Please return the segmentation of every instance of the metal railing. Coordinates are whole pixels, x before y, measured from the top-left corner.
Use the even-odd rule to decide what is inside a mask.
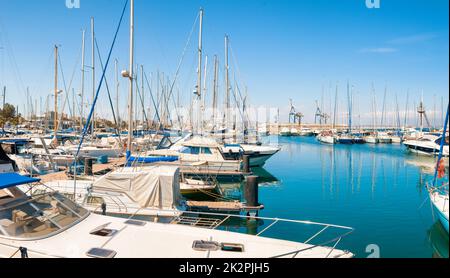
[[[300,242],[307,245],[307,247],[287,253],[276,256],[273,258],[278,258],[290,256],[294,258],[303,252],[321,247],[329,248],[329,251],[325,258],[327,258],[331,255],[338,245],[343,239],[354,231],[354,228],[346,226],[323,223],[304,220],[297,220],[277,218],[254,216],[249,216],[236,214],[214,213],[187,211],[180,211],[181,215],[173,219],[170,224],[186,225],[215,230],[223,226],[228,221],[232,219],[249,220],[259,221],[262,220],[272,222],[262,230],[253,236],[260,237],[268,231],[274,228],[277,224],[286,223],[309,226],[319,227],[320,230],[311,235],[306,241]],[[338,234],[331,239],[315,244],[310,243],[314,240],[324,235],[324,233],[330,230],[330,228],[341,230]],[[213,217],[208,224],[205,220],[207,216]],[[195,225],[196,221],[202,225]],[[245,226],[241,226],[238,228],[245,228]],[[194,216],[185,216],[187,215],[196,215]],[[132,216],[128,219],[131,219],[135,216]],[[163,212],[164,210],[159,211]]]

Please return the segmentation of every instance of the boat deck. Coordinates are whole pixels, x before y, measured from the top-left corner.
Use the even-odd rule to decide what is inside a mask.
[[[226,177],[233,178],[231,177],[243,178],[246,173],[242,171],[237,171],[218,169],[206,166],[201,165],[203,166],[184,165],[177,162],[158,162],[153,165],[176,166],[180,167],[180,171],[182,174],[198,176],[209,176]]]
[[[123,167],[125,165],[126,159],[124,158],[111,158],[109,162],[105,164],[94,164],[93,167],[93,174],[96,175],[102,175],[114,170],[115,169],[119,167]],[[70,180],[73,178],[69,176],[68,176],[66,172],[67,171],[59,171],[61,172],[52,173],[44,175],[38,176],[41,180],[41,182],[45,183],[60,180]],[[80,175],[82,176],[76,176],[82,179],[86,176]]]

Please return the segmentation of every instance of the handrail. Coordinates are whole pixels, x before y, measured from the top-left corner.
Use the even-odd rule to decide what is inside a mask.
[[[33,253],[38,254],[43,256],[59,258],[63,258],[63,257],[46,253],[38,251],[32,250],[33,249],[28,249],[29,254],[30,253]],[[4,243],[0,242],[0,245],[6,246],[8,248],[12,248],[16,249],[17,247],[17,251],[10,256],[9,258],[13,258],[20,250],[19,247]]]
[[[328,257],[336,247],[340,243],[342,239],[354,231],[354,228],[340,225],[329,224],[317,222],[301,220],[296,220],[277,218],[250,216],[239,215],[219,213],[198,212],[192,211],[180,211],[181,215],[186,214],[196,214],[214,216],[219,216],[226,217],[220,223],[211,229],[216,229],[222,225],[231,218],[232,218],[260,220],[275,221],[254,236],[259,236],[271,228],[276,224],[280,222],[301,224],[305,225],[309,225],[322,226],[323,228],[303,243],[307,244],[320,235],[326,230],[330,228],[335,228],[340,229],[347,230],[347,232],[343,232],[334,238],[325,242],[307,247],[306,248],[294,251],[284,254],[276,256],[273,258],[284,257],[293,254],[296,256],[301,252],[315,248],[320,247],[327,247],[332,249],[327,256]],[[333,247],[326,246],[332,243],[334,243]],[[129,218],[129,219],[133,219],[134,215]],[[162,212],[166,210],[159,210]]]

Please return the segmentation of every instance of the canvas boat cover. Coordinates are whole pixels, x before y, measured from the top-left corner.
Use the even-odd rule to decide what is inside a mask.
[[[96,181],[93,186],[93,191],[98,191],[117,192],[126,194],[132,200],[138,204],[142,208],[148,208],[171,209],[175,208],[180,199],[179,168],[175,166],[153,166],[151,167],[142,167],[138,168],[132,167],[126,167],[107,174]]]

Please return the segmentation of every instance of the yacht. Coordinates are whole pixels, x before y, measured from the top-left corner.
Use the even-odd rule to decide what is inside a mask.
[[[343,134],[342,134],[337,137],[337,141],[341,144],[345,144],[349,145],[354,144],[353,136],[351,134],[345,133]]]
[[[251,168],[252,167],[260,167],[264,166],[267,160],[269,159],[281,150],[279,147],[271,146],[267,146],[255,144],[225,144],[221,147],[221,151],[226,159],[238,159],[242,158],[242,155],[248,155]]]
[[[79,156],[83,157],[87,157],[98,158],[104,156],[111,158],[115,158],[123,156],[123,150],[120,146],[117,138],[102,138],[100,142],[96,142],[86,143],[80,148]],[[72,144],[68,143],[64,146],[59,147],[67,153],[73,155],[77,154],[79,148],[78,144]]]
[[[426,134],[419,138],[415,139],[406,140],[402,143],[412,152],[423,155],[438,155],[440,150],[441,137],[434,135]],[[447,135],[446,140],[444,144],[443,152],[443,156],[448,157],[449,155],[449,140]]]
[[[377,135],[378,143],[387,144],[393,143],[392,142],[392,137],[386,132],[379,132]]]
[[[336,138],[333,133],[332,131],[323,131],[317,136],[317,140],[322,143],[331,144],[335,144],[337,142]]]
[[[299,135],[302,136],[309,137],[314,135],[314,131],[312,129],[308,128],[301,128],[299,131]]]
[[[191,138],[191,136],[187,136],[174,144],[168,149],[160,149],[146,152],[143,156],[148,157],[178,157],[178,162],[183,165],[195,167],[202,167],[213,173],[218,170],[225,171],[240,172],[242,164],[240,158],[236,157],[225,156],[220,145],[213,139],[207,137],[195,136]]]
[[[4,151],[0,143],[0,173],[16,172],[19,170],[15,162],[9,158],[9,157]]]
[[[261,167],[265,165],[266,161],[276,154],[281,150],[280,147],[256,144],[219,144],[214,140],[208,137],[193,136],[192,134],[189,134],[173,143],[168,139],[161,141],[160,146],[166,146],[164,147],[158,147],[157,152],[149,152],[145,154],[148,156],[156,156],[161,155],[167,157],[181,157],[180,151],[182,151],[184,146],[186,146],[203,142],[203,147],[210,148],[211,153],[221,154],[215,157],[218,157],[222,156],[226,161],[241,160],[243,155],[249,156],[250,167]],[[203,159],[208,159],[208,157],[203,153]],[[207,150],[203,150],[203,152],[208,152]],[[202,151],[198,156],[202,155]],[[188,161],[185,157],[184,161]],[[200,157],[199,160],[203,160]]]
[[[378,144],[379,142],[379,140],[377,134],[373,133],[369,134],[363,137],[364,141],[369,144]]]
[[[285,127],[283,128],[282,128],[280,132],[280,136],[291,136],[291,130],[289,128]]]
[[[0,145],[1,145],[4,151],[17,165],[20,172],[24,174],[33,175],[41,175],[56,171],[57,171],[57,167],[52,163],[48,161],[35,156],[27,151],[29,147],[30,141],[27,139],[9,139],[0,141]]]
[[[316,225],[320,231],[304,242],[297,242],[270,238],[261,236],[262,230],[257,236],[219,230],[214,228],[208,229],[178,224],[148,222],[96,214],[78,205],[58,192],[34,192],[34,185],[40,183],[39,179],[25,177],[15,173],[2,173],[0,177],[0,257],[7,258],[171,258],[259,258],[267,257],[286,258],[349,258],[354,256],[351,252],[335,248],[341,239],[353,230],[352,228],[305,221],[296,221],[302,225]],[[347,231],[339,236],[331,248],[320,244],[314,245],[310,241],[331,227]],[[23,191],[17,186],[27,186],[27,192]],[[277,222],[284,221],[278,218]]]
[[[74,161],[74,156],[67,153],[63,150],[59,148],[55,148],[51,143],[51,139],[39,138],[32,138],[30,146],[27,150],[27,152],[43,159],[55,163],[59,167],[69,167]]]
[[[293,136],[298,136],[300,135],[300,131],[296,128],[292,128],[290,131],[290,135]]]

